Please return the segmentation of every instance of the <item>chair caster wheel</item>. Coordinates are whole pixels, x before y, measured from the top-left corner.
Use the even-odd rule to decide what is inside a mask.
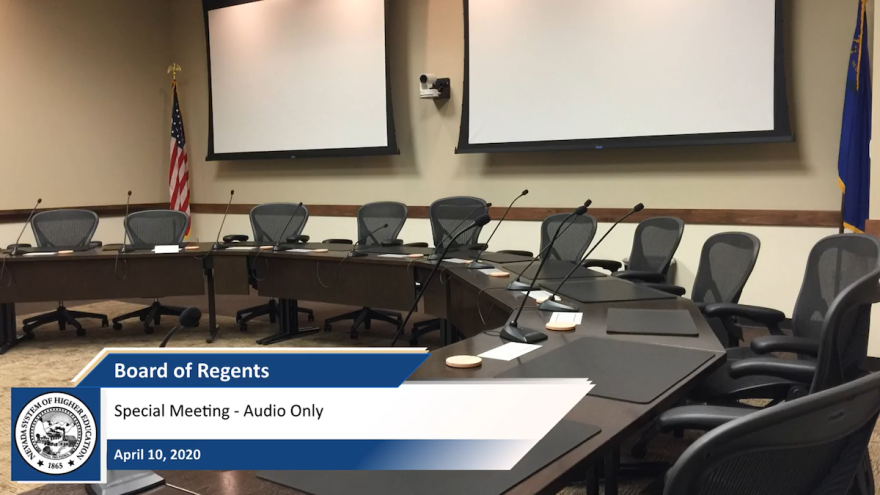
[[[315,318],[313,314],[308,314],[307,317],[307,321],[310,322],[314,322],[315,320]]]
[[[139,317],[140,321],[146,321],[146,315],[142,315],[140,316]]]
[[[117,331],[121,330],[122,328],[122,324],[119,322],[115,322],[112,324],[112,328]]]
[[[103,319],[101,323],[102,327],[108,327],[109,323],[108,319]]]
[[[323,331],[326,332],[331,332],[332,330],[332,325],[328,324],[325,324],[323,328]]]
[[[35,336],[35,334],[31,332],[26,332],[24,336],[25,339],[31,341],[29,340],[34,340]]]
[[[632,457],[639,459],[644,459],[647,454],[647,447],[644,445],[637,444],[632,447],[631,452]]]
[[[246,323],[240,323],[239,326],[239,330],[242,332],[246,332],[248,327]]]
[[[82,337],[86,335],[86,330],[84,329],[77,329],[76,331],[76,335],[80,337]]]
[[[154,333],[154,331],[153,327],[145,327],[144,330],[145,334],[146,334],[150,335]]]

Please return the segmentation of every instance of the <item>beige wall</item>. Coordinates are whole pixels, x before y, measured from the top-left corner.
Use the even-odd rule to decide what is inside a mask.
[[[0,196],[0,209],[30,208],[38,196],[44,198],[43,207],[124,203],[126,190],[134,189],[133,202],[159,202],[168,200],[167,183],[170,101],[170,85],[165,70],[171,58],[170,0],[3,0],[0,4],[0,102],[0,166],[3,172],[3,192]]]
[[[175,58],[184,68],[181,90],[193,165],[192,184],[195,202],[225,202],[229,188],[236,188],[236,201],[251,203],[273,200],[295,200],[315,204],[359,204],[378,199],[394,199],[420,206],[445,195],[472,193],[501,205],[527,186],[532,192],[519,206],[572,206],[590,196],[598,207],[625,207],[642,200],[648,207],[699,208],[838,209],[840,199],[836,184],[836,164],[847,55],[854,25],[855,0],[800,0],[787,2],[792,111],[798,142],[791,144],[751,145],[553,153],[458,155],[453,153],[458,137],[461,101],[463,48],[462,2],[458,0],[391,0],[390,5],[390,54],[395,116],[401,155],[396,157],[204,163],[207,137],[207,78],[202,14],[199,0],[177,0],[173,5]],[[419,100],[417,76],[424,71],[453,78],[452,100],[439,105]]]

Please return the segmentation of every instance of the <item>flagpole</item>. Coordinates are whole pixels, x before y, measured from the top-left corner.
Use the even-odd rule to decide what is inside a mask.
[[[845,195],[843,192],[841,195],[840,217],[839,228],[839,234],[843,234],[845,229],[844,228],[844,213]]]

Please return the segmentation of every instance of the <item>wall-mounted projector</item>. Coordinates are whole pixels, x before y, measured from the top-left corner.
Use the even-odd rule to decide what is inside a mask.
[[[432,74],[422,74],[419,79],[420,83],[420,98],[427,99],[450,99],[450,78],[438,78]]]

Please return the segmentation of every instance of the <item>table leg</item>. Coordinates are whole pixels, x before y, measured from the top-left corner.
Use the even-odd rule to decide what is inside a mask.
[[[619,447],[616,447],[608,452],[605,457],[604,468],[604,481],[605,495],[618,495],[618,476],[620,465],[620,452]]]
[[[15,312],[15,308],[14,303],[5,303],[0,305],[0,354],[2,354],[18,344],[21,339],[17,336]]]
[[[599,495],[599,464],[593,464],[595,465],[588,466],[586,474],[586,495]]]
[[[281,299],[279,306],[279,323],[280,331],[278,333],[256,341],[258,345],[268,345],[300,337],[321,330],[317,327],[300,327],[298,321],[298,304],[296,300]]]
[[[209,335],[206,340],[207,343],[211,343],[216,340],[219,329],[216,320],[215,291],[214,274],[213,267],[209,267],[205,269],[207,288],[209,321]]]

